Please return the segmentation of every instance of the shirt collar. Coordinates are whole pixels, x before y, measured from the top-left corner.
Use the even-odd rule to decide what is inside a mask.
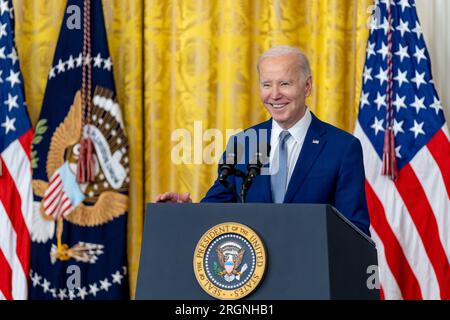
[[[305,137],[309,127],[312,120],[311,112],[307,107],[304,116],[293,126],[288,130],[291,135],[298,144],[302,143]],[[278,141],[279,134],[284,130],[274,119],[272,122],[272,128],[271,137],[273,142]]]

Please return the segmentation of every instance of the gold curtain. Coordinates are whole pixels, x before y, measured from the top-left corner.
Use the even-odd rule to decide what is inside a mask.
[[[139,259],[145,202],[152,201],[159,193],[170,190],[191,192],[194,201],[199,201],[215,178],[217,165],[205,163],[199,154],[215,140],[202,134],[208,129],[218,129],[225,137],[226,129],[244,128],[269,118],[258,98],[256,59],[263,51],[274,45],[285,44],[299,47],[309,56],[314,78],[314,89],[308,104],[318,117],[352,133],[357,111],[368,30],[369,8],[373,0],[107,0],[103,1],[109,45],[113,61],[118,98],[122,107],[130,144],[131,180],[128,239],[128,250],[131,294],[134,295]],[[36,123],[41,106],[48,72],[52,59],[66,2],[59,0],[14,0],[16,15],[16,38],[25,84],[25,91],[32,122]],[[177,129],[186,129],[192,135],[191,164],[175,164],[170,156],[177,141],[172,141],[172,133]],[[223,146],[226,141],[214,136]]]

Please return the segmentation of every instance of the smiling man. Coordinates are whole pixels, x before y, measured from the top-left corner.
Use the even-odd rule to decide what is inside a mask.
[[[246,198],[246,202],[263,203],[314,203],[331,204],[364,233],[369,234],[369,219],[365,197],[364,185],[365,181],[362,152],[359,140],[350,134],[318,119],[306,106],[306,99],[312,92],[312,75],[308,60],[304,54],[296,48],[285,46],[277,46],[270,49],[260,56],[258,65],[261,100],[272,118],[245,131],[268,132],[268,141],[270,141],[269,168],[269,175],[260,175],[255,178]],[[201,202],[238,202],[242,181],[233,176],[228,177],[231,187],[227,188],[217,179]],[[155,202],[191,202],[189,193],[181,194],[169,192],[158,196]],[[245,169],[247,164],[242,164],[235,167]]]
[[[274,47],[261,56],[258,65],[260,85],[260,96],[266,108],[271,115],[273,120],[283,129],[288,130],[301,120],[307,110],[305,103],[307,97],[310,95],[312,86],[312,78],[309,64],[305,56],[300,52],[294,48],[284,47]]]

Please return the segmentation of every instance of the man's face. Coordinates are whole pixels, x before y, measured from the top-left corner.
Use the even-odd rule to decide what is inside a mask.
[[[295,55],[285,55],[277,57],[267,58],[262,61],[259,66],[260,88],[260,96],[266,108],[274,120],[284,129],[288,129],[302,118],[306,109],[305,100],[311,94],[312,80],[310,76],[306,81],[300,79],[301,71]]]

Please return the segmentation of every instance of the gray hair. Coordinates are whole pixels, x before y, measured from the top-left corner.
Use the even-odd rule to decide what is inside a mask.
[[[280,46],[275,46],[269,49],[260,56],[257,65],[258,72],[259,72],[259,68],[262,61],[268,58],[270,58],[288,55],[295,55],[297,58],[299,67],[301,72],[300,76],[300,80],[306,81],[306,79],[312,75],[309,61],[305,54],[297,48],[285,45]]]

